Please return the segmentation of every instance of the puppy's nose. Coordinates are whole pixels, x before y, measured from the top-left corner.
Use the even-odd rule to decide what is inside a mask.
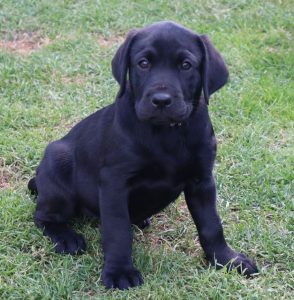
[[[170,106],[172,101],[171,99],[171,95],[167,93],[160,92],[158,93],[153,94],[151,101],[154,106],[158,108],[162,108]]]

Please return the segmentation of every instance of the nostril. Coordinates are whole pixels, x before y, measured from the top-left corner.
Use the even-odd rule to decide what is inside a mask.
[[[159,107],[166,107],[170,105],[171,105],[171,98],[170,94],[166,93],[157,93],[153,95],[151,101],[154,106]]]

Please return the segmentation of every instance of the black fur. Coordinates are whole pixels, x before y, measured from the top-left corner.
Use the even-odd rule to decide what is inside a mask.
[[[212,171],[216,153],[216,142],[207,107],[210,95],[227,83],[228,72],[223,60],[206,36],[200,36],[185,28],[171,22],[160,22],[139,30],[132,30],[112,60],[113,75],[121,86],[115,103],[96,112],[80,122],[64,137],[48,145],[35,178],[29,182],[29,189],[38,193],[36,211],[34,216],[35,222],[54,243],[57,252],[74,254],[85,252],[86,246],[84,238],[68,226],[69,219],[78,216],[91,216],[100,218],[102,226],[102,241],[104,253],[104,265],[102,273],[102,281],[106,287],[124,289],[142,284],[144,279],[132,264],[132,223],[144,227],[149,225],[149,218],[177,199],[181,192],[184,192],[187,204],[198,230],[201,244],[208,259],[212,264],[223,265],[229,264],[228,268],[236,267],[247,276],[258,271],[255,265],[244,255],[233,251],[227,244],[224,238],[221,222],[216,209],[216,189]]]

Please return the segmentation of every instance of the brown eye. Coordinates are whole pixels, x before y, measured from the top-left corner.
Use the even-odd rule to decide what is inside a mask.
[[[138,64],[140,67],[140,68],[144,69],[148,69],[150,66],[150,64],[148,60],[147,59],[143,59],[141,60],[140,60]]]
[[[184,61],[181,65],[181,69],[185,70],[189,70],[192,66],[190,62],[186,61]]]

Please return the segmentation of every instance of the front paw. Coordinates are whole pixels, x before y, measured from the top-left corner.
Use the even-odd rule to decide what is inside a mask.
[[[242,253],[238,253],[232,250],[228,250],[230,251],[225,251],[221,254],[218,254],[213,260],[209,260],[219,269],[223,267],[226,267],[229,272],[233,269],[237,269],[238,272],[248,278],[252,276],[254,274],[258,273],[258,270],[256,264],[250,259],[245,255]]]
[[[52,240],[55,245],[55,251],[58,253],[65,254],[69,254],[73,255],[82,254],[86,251],[86,243],[83,236],[73,231],[68,231],[63,234],[53,235],[51,237]]]
[[[235,268],[236,268],[239,273],[247,277],[248,278],[255,274],[259,272],[255,263],[245,255],[242,253],[236,253],[236,256],[230,260],[230,261],[227,265],[227,267],[229,271]]]
[[[116,289],[117,288],[121,290],[130,289],[128,288],[139,286],[143,284],[143,279],[141,273],[133,267],[128,267],[110,268],[106,266],[104,266],[102,273],[102,282],[105,286],[105,287],[109,289],[112,288]]]

